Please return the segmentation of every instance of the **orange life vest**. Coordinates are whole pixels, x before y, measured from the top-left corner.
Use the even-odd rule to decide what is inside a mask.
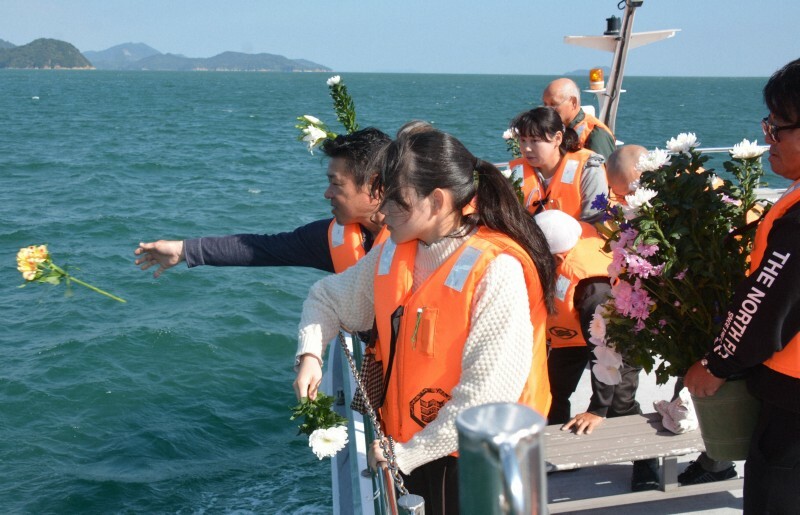
[[[753,249],[750,255],[750,273],[752,274],[759,266],[764,257],[767,245],[768,236],[774,222],[781,217],[792,207],[800,201],[800,181],[794,183],[784,195],[772,206],[758,226],[755,237]],[[800,378],[800,333],[798,333],[779,351],[773,354],[764,364],[772,370],[796,378]]]
[[[578,135],[581,148],[585,148],[586,141],[593,130],[597,127],[607,132],[613,137],[613,133],[608,126],[607,126],[594,116],[588,113],[584,112],[584,119],[573,127],[572,127]]]
[[[510,254],[522,263],[529,296],[531,320],[534,330],[532,366],[520,402],[546,415],[551,401],[546,363],[545,323],[547,315],[542,288],[533,262],[520,246],[501,233],[482,227],[446,260],[415,293],[411,293],[417,246],[417,240],[397,245],[390,239],[382,245],[375,273],[375,310],[378,332],[379,355],[386,369],[391,367],[381,414],[385,432],[401,442],[405,442],[436,417],[440,409],[451,397],[452,390],[460,380],[463,348],[470,331],[471,309],[476,288],[494,258],[501,253]],[[394,335],[396,340],[394,353],[389,349]],[[398,318],[396,314],[401,307],[404,314]]]
[[[343,226],[338,224],[334,218],[328,228],[328,242],[335,273],[340,273],[353,265],[365,255],[363,230],[359,223],[350,224]],[[384,225],[381,229],[375,239],[373,246],[380,244],[388,238],[388,231]]]
[[[558,209],[580,220],[582,198],[581,193],[581,179],[587,160],[594,153],[589,150],[582,149],[575,152],[566,153],[562,158],[558,168],[550,181],[549,186],[545,188],[534,168],[523,158],[514,159],[509,164],[513,176],[521,175],[523,179],[522,189],[524,196],[524,207],[532,214],[537,214],[540,210],[553,209]]]
[[[574,305],[574,298],[575,288],[581,280],[594,277],[608,277],[607,267],[612,261],[612,257],[603,251],[606,240],[601,237],[596,229],[589,224],[581,222],[583,232],[579,241],[557,268],[555,299],[556,313],[548,316],[548,336],[552,348],[573,347],[583,346],[587,343],[582,333],[579,314]]]

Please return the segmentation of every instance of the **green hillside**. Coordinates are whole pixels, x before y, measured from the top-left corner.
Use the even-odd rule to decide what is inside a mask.
[[[71,44],[63,41],[42,38],[25,45],[9,48],[0,48],[0,68],[41,69],[71,69],[75,68],[82,69],[92,68],[92,64]]]

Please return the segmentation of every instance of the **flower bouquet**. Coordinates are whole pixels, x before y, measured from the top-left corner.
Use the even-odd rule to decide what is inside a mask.
[[[348,134],[358,130],[354,103],[339,75],[330,78],[326,81],[333,103],[334,111],[339,121],[344,127]],[[307,144],[309,152],[313,154],[313,149],[326,140],[335,138],[337,134],[328,129],[325,123],[315,116],[309,115],[304,115],[297,118],[298,123],[295,127],[302,133],[298,136],[298,140],[303,141]]]
[[[612,207],[602,195],[595,202],[605,208],[608,218],[605,229],[610,237],[609,245],[613,258],[609,271],[613,284],[609,300],[597,308],[590,329],[592,343],[596,344],[594,372],[602,382],[618,384],[623,356],[628,364],[641,366],[648,372],[655,370],[657,382],[662,385],[672,376],[680,376],[705,353],[724,322],[723,318],[735,286],[744,278],[755,229],[749,222],[758,207],[755,192],[764,173],[759,159],[763,149],[745,139],[731,151],[732,159],[723,164],[734,180],[724,180],[703,166],[708,157],[695,150],[698,144],[695,134],[683,134],[666,142],[669,152],[657,149],[642,157],[636,166],[642,173],[634,192],[624,198],[626,202]]]
[[[521,157],[521,154],[518,137],[515,129],[510,128],[505,130],[502,136],[506,143],[507,151],[512,154],[512,159],[515,159]]]
[[[22,274],[26,282],[19,287],[23,287],[30,283],[46,283],[57,286],[63,280],[67,283],[68,293],[73,282],[122,303],[127,302],[123,299],[76,278],[54,263],[46,245],[24,247],[18,251],[17,258],[17,268]]]
[[[294,420],[300,417],[305,418],[299,427],[298,434],[305,434],[309,436],[309,445],[320,460],[326,457],[331,457],[344,448],[348,441],[347,429],[346,424],[347,420],[332,410],[334,398],[319,391],[316,399],[302,398],[299,404],[292,408],[293,413],[289,420]]]

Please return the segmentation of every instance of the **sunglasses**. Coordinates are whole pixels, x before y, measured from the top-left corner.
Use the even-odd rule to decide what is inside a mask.
[[[762,130],[765,136],[769,136],[776,143],[781,141],[778,135],[778,132],[784,130],[790,130],[800,128],[800,123],[797,123],[789,125],[779,126],[769,121],[768,117],[766,117],[761,120],[761,124]]]

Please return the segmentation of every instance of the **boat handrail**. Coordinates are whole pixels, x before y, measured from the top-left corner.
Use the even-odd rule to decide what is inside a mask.
[[[397,499],[392,474],[388,466],[387,462],[378,462],[379,471],[374,475],[374,479],[376,502],[376,512],[381,514],[392,515],[398,515]]]
[[[392,471],[386,462],[378,463],[379,470],[374,473],[368,469],[367,457],[371,444],[377,437],[371,420],[350,408],[350,404],[357,389],[357,383],[348,359],[348,353],[356,368],[360,368],[363,357],[363,342],[344,331],[329,345],[328,368],[321,388],[337,397],[336,409],[348,419],[348,431],[351,436],[346,449],[331,461],[333,483],[334,513],[361,513],[365,515],[424,515],[424,500],[420,496],[408,494],[398,498]]]
[[[700,147],[695,149],[697,151],[703,153],[729,153],[733,147]],[[758,148],[765,151],[769,149],[769,145],[759,145]]]
[[[693,149],[702,153],[730,153],[734,146],[725,146],[723,147],[700,147]],[[497,161],[492,163],[494,166],[500,169],[509,167],[509,161]],[[770,147],[767,145],[759,145],[758,148],[766,152]]]

